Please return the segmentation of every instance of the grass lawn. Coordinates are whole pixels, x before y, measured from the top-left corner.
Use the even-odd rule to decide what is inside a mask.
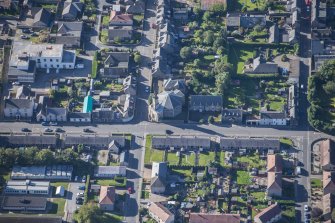
[[[195,164],[195,153],[190,153],[186,155],[185,155],[182,160],[182,164],[185,165],[190,165],[194,166]]]
[[[173,168],[171,170],[173,174],[183,175],[181,176],[186,177],[191,177],[192,173],[192,172],[191,168],[187,169]]]
[[[100,38],[101,42],[106,43],[108,42],[108,30],[106,29],[102,29],[100,33]]]
[[[311,184],[312,188],[322,188],[322,181],[320,179],[312,178],[311,180]]]
[[[257,202],[263,202],[265,199],[265,192],[252,192],[251,194]]]
[[[163,161],[164,151],[161,150],[151,149],[151,156],[150,161],[153,162],[159,162]]]
[[[199,153],[199,161],[198,165],[200,166],[204,166],[208,165],[210,161],[214,161],[215,159],[215,152],[209,152],[207,153]]]
[[[124,178],[123,182],[118,180],[118,181],[114,179],[99,179],[97,180],[97,184],[103,186],[110,186],[125,187],[126,185],[126,179]]]
[[[151,151],[152,135],[148,135],[146,136],[145,149],[145,155],[144,162],[145,164],[149,164],[150,163]]]
[[[291,147],[293,146],[293,142],[292,139],[286,138],[280,138],[280,143]]]
[[[261,169],[264,169],[266,165],[266,161],[261,159],[260,159],[259,155],[255,154],[253,155],[249,155],[241,157],[238,157],[237,160],[239,162],[247,163],[251,166],[250,167]]]
[[[141,198],[144,199],[148,199],[150,195],[150,192],[145,190],[142,190],[141,193]]]
[[[122,222],[123,220],[123,216],[115,214],[105,212],[103,216],[103,222],[101,223],[107,223],[111,222],[115,223]]]
[[[53,201],[51,203],[52,207],[49,213],[51,214],[55,214],[61,216],[65,215],[64,214],[65,200],[66,199],[60,198],[53,198]]]
[[[223,166],[221,167],[226,166],[225,161],[225,152],[221,151],[219,152],[218,153],[220,160],[219,158],[220,161],[220,165]]]
[[[108,15],[104,16],[103,16],[102,20],[102,24],[105,26],[108,26],[109,24],[109,19],[110,19]]]
[[[169,163],[169,165],[178,165],[179,163],[179,157],[175,154],[177,153],[169,152],[168,152],[167,156],[167,160]]]
[[[251,180],[250,182],[250,177],[249,172],[245,171],[237,171],[237,184],[242,185],[246,185],[250,184]]]
[[[256,0],[253,2],[250,0],[239,0],[240,5],[245,6],[246,6],[248,12],[249,11],[254,11],[255,9],[259,9],[265,5],[266,3],[266,1],[264,0]]]

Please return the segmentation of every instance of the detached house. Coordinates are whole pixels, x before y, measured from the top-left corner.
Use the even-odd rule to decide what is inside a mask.
[[[278,204],[274,204],[266,208],[259,213],[254,217],[254,222],[257,223],[273,223],[278,221],[281,219],[282,211]]]
[[[323,171],[323,194],[325,195],[331,193],[335,193],[335,172]]]
[[[64,5],[62,13],[62,19],[65,20],[72,21],[77,20],[79,16],[82,12],[83,8],[83,3],[78,0],[66,0],[64,3]]]
[[[133,35],[133,28],[130,26],[110,26],[108,30],[108,41],[111,43],[115,43],[113,42],[120,41],[131,40]]]
[[[325,140],[323,140],[320,144],[321,160],[321,164],[322,170],[330,171],[334,171],[335,169],[335,152],[333,147],[333,141],[329,139]]]
[[[51,12],[46,9],[42,8],[35,14],[33,24],[33,28],[40,29],[46,28],[49,27],[51,20],[51,16],[52,16]]]
[[[279,69],[277,64],[273,63],[269,63],[264,60],[264,58],[258,57],[252,60],[254,62],[248,65],[244,68],[244,73],[249,74],[278,74]]]
[[[145,2],[142,0],[137,0],[134,4],[128,5],[126,7],[126,12],[130,14],[141,14],[145,12]]]
[[[133,24],[133,15],[131,14],[123,14],[119,12],[112,10],[110,14],[109,25],[112,26],[132,26]]]
[[[130,54],[126,52],[110,52],[112,53],[108,53],[107,58],[104,62],[104,66],[105,67],[100,70],[100,75],[101,79],[112,79],[121,78],[125,77],[129,75],[128,71],[129,67],[129,60]]]
[[[57,32],[56,34],[52,34],[50,35],[51,39],[54,39],[55,43],[58,44],[64,44],[64,47],[71,48],[79,48],[81,44],[81,40],[83,27],[83,22],[65,22],[59,21],[57,25]]]
[[[221,96],[203,95],[192,95],[190,96],[189,109],[190,111],[199,112],[221,112],[223,108],[223,103],[222,98]]]
[[[4,100],[4,114],[5,118],[21,120],[24,120],[31,119],[33,114],[34,106],[35,104],[33,99],[25,98],[26,99],[8,98]]]
[[[100,191],[99,199],[99,203],[98,205],[101,210],[108,211],[112,211],[114,210],[116,194],[115,191],[115,187],[109,186],[101,186]]]
[[[174,218],[175,218],[174,214],[171,213],[168,208],[165,207],[165,206],[158,202],[153,202],[148,205],[148,208],[149,214],[156,222],[161,223],[174,223]]]
[[[162,93],[158,94],[156,98],[154,98],[152,103],[149,108],[149,116],[151,120],[157,122],[164,118],[173,118],[180,114],[181,114],[183,105],[184,105],[185,101],[185,97],[183,93],[179,90],[175,90],[173,91],[163,91]]]
[[[151,183],[150,188],[151,186],[151,193],[158,194],[163,194],[165,191],[166,187],[166,183],[167,171],[168,171],[166,162],[153,162],[152,166]]]

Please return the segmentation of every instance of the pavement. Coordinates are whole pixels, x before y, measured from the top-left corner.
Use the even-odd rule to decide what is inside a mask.
[[[81,186],[85,186],[85,183],[75,182],[71,182],[68,187],[66,195],[65,213],[64,219],[68,222],[72,222],[73,213],[77,210],[77,206],[81,206],[77,204],[76,205],[76,201],[77,193],[81,193],[85,191],[81,190],[79,190],[78,187]]]

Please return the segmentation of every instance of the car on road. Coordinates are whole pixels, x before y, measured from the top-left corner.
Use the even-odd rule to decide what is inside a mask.
[[[84,193],[83,192],[79,192],[78,194],[77,192],[77,197],[84,197]]]
[[[94,132],[94,131],[88,128],[85,128],[84,127],[83,132],[90,133]]]
[[[29,132],[31,131],[27,128],[22,128],[21,131],[24,132]]]
[[[66,132],[61,128],[57,128],[56,127],[55,132],[61,133],[62,132]]]
[[[29,36],[23,35],[21,35],[20,38],[23,39],[29,39]]]
[[[85,190],[85,186],[78,186],[78,189],[81,190]]]
[[[306,10],[308,11],[306,12],[310,12],[310,6],[307,6]]]
[[[50,125],[53,126],[57,126],[59,124],[56,122],[50,122]]]
[[[42,122],[41,125],[44,126],[48,126],[50,124],[47,122]]]
[[[169,130],[164,131],[167,132],[165,133],[169,135],[173,134],[173,131]]]
[[[45,132],[53,132],[53,130],[49,128],[45,128],[44,131]]]
[[[304,205],[304,210],[306,213],[309,209],[308,205]]]

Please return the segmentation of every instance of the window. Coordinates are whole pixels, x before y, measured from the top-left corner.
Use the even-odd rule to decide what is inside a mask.
[[[42,61],[39,59],[37,59],[37,62],[40,63]]]
[[[54,61],[52,60],[54,59],[50,59],[50,62]]]
[[[59,59],[56,59],[56,62],[59,62]]]
[[[73,65],[69,65],[69,68],[73,67],[71,66]]]
[[[48,60],[44,59],[44,63],[45,62]]]
[[[57,68],[59,68],[59,64],[57,64]]]
[[[53,65],[51,63],[51,68],[53,68]]]

